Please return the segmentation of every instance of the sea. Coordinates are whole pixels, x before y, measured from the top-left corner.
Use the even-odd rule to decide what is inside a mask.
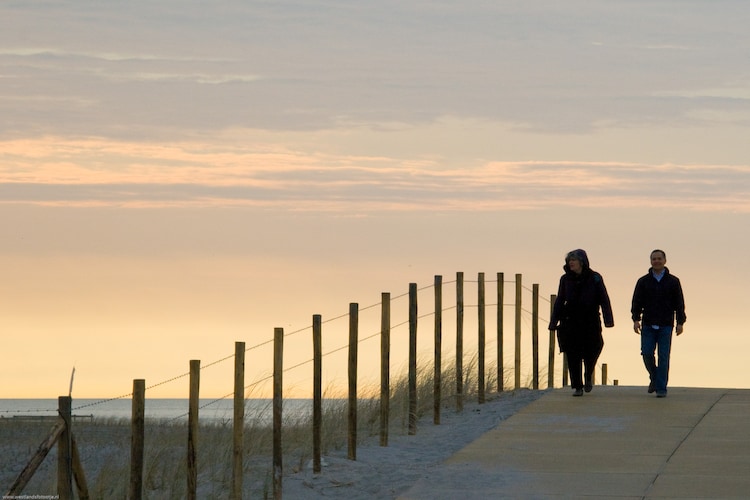
[[[74,418],[89,418],[95,420],[130,420],[132,416],[132,400],[128,397],[114,399],[72,399],[72,414]],[[58,399],[0,399],[0,419],[31,419],[43,417],[53,417],[57,415]],[[189,399],[145,399],[145,420],[166,422],[188,420]],[[233,418],[233,399],[199,399],[199,422],[218,424],[231,422]],[[245,420],[253,420],[260,424],[271,424],[273,417],[271,399],[245,399]],[[305,418],[312,415],[313,408],[312,399],[285,399],[283,403],[283,418]]]

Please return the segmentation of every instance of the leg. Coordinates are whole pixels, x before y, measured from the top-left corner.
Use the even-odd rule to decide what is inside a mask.
[[[586,392],[590,392],[593,388],[593,376],[596,365],[597,359],[598,358],[588,357],[584,359],[584,366],[585,370],[584,379],[584,388]]]
[[[654,392],[656,383],[657,369],[655,355],[657,336],[658,330],[655,330],[650,326],[643,325],[641,333],[641,354],[646,368],[649,374],[649,393]]]
[[[603,348],[604,344],[603,338],[600,333],[591,339],[590,345],[587,348],[584,355],[584,366],[585,370],[584,379],[584,390],[589,393],[593,388],[593,380],[597,362]]]
[[[582,369],[582,364],[583,360],[581,354],[577,352],[567,352],[568,361],[568,365],[571,381],[571,387],[575,390],[583,390]]]
[[[655,386],[657,395],[666,395],[670,362],[670,358],[672,334],[672,326],[667,327],[661,327],[658,331],[657,347],[658,359],[658,366],[656,371]]]

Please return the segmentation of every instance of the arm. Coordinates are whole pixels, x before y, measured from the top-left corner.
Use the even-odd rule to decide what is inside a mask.
[[[564,306],[566,300],[564,290],[564,276],[562,276],[559,283],[557,296],[555,302],[553,306],[552,313],[549,324],[548,329],[551,330],[556,330],[558,326],[563,310]]]
[[[676,335],[680,336],[683,332],[683,326],[686,321],[685,305],[683,293],[681,285],[679,279],[675,277],[676,282],[675,299],[676,325]]]
[[[642,298],[643,292],[642,291],[641,280],[638,280],[635,287],[632,300],[631,311],[631,317],[633,321],[633,328],[635,333],[640,334],[641,332],[641,324],[640,322],[643,308],[642,304],[643,296]]]
[[[605,327],[609,328],[614,327],[613,310],[612,312],[611,302],[603,280],[602,278],[599,282],[599,300],[602,311],[604,322]]]

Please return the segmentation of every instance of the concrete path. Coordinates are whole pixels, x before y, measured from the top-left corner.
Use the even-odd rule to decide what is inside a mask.
[[[750,498],[750,390],[726,389],[670,388],[668,398],[659,398],[647,393],[645,387],[596,386],[592,392],[574,398],[569,388],[552,390],[458,452],[422,479],[400,498],[404,500],[441,499],[557,499],[561,498],[620,499],[710,499]]]

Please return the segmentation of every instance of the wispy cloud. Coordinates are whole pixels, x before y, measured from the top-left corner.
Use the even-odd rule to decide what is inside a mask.
[[[201,143],[158,145],[138,143],[117,143],[95,140],[68,141],[39,140],[2,142],[2,166],[0,170],[0,198],[6,203],[76,206],[265,206],[299,210],[452,210],[536,209],[567,206],[614,207],[650,206],[708,210],[750,211],[750,166],[696,165],[553,161],[488,161],[456,165],[440,160],[338,155],[290,150],[278,145],[221,148]]]

